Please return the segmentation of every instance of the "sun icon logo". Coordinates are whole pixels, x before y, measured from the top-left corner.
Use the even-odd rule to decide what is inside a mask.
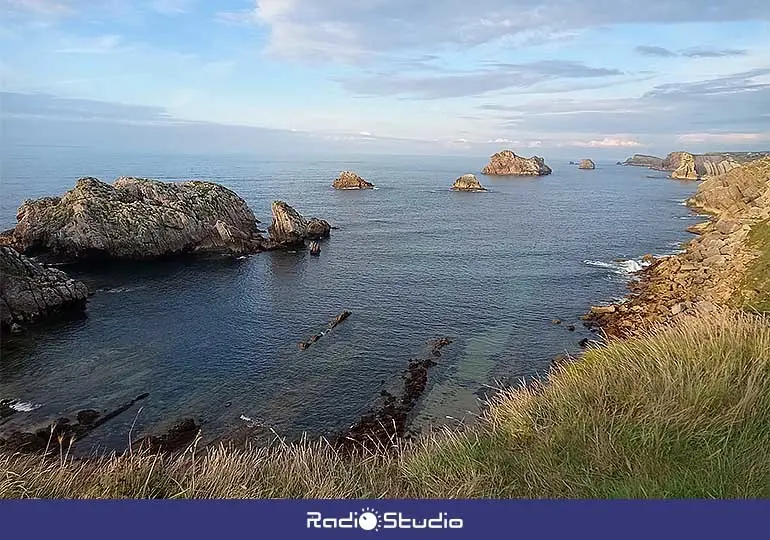
[[[367,507],[363,509],[361,513],[358,517],[358,527],[363,530],[370,531],[379,531],[381,515],[375,509]]]

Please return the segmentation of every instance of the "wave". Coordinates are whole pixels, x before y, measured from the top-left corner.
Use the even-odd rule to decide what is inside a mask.
[[[96,290],[95,292],[100,293],[118,294],[121,293],[134,292],[134,291],[146,289],[146,286],[135,286],[131,287],[113,287],[115,288],[107,287],[101,288]]]
[[[13,401],[7,405],[8,407],[18,412],[31,412],[41,407],[41,405],[29,402],[19,401]]]
[[[628,276],[636,273],[642,270],[650,264],[646,261],[630,259],[632,260],[622,260],[610,262],[587,260],[583,261],[586,265],[594,267],[608,269],[614,274]]]

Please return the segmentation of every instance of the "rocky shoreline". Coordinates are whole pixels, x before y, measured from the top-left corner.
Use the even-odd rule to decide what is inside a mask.
[[[765,157],[733,169],[703,182],[696,193],[687,203],[692,209],[711,215],[707,222],[689,230],[699,236],[687,244],[683,253],[656,259],[639,273],[639,280],[629,284],[630,295],[622,302],[606,306],[595,306],[583,317],[589,327],[600,328],[610,337],[628,337],[657,324],[726,308],[741,306],[745,297],[751,293],[744,280],[747,270],[759,255],[749,244],[748,238],[753,228],[765,225],[770,217],[770,157]]]

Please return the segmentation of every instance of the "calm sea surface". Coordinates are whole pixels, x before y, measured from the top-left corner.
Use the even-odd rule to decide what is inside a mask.
[[[578,340],[589,336],[577,319],[593,304],[623,296],[633,261],[646,253],[665,254],[678,249],[694,216],[680,203],[695,191],[696,184],[669,180],[660,172],[599,162],[595,171],[581,171],[566,162],[545,158],[555,173],[541,178],[480,178],[490,193],[454,193],[448,189],[457,175],[480,171],[485,159],[461,157],[372,157],[343,160],[273,161],[245,155],[208,156],[97,154],[74,148],[23,148],[5,152],[2,163],[0,228],[13,227],[16,208],[26,198],[63,194],[82,175],[110,181],[123,174],[164,180],[203,179],[220,183],[240,193],[267,228],[272,200],[283,199],[305,215],[325,218],[337,227],[317,258],[304,253],[264,253],[243,260],[120,264],[97,268],[68,270],[97,293],[89,300],[87,318],[28,333],[4,351],[0,367],[0,398],[14,398],[31,405],[0,430],[43,423],[88,407],[106,411],[148,391],[146,401],[89,434],[82,447],[124,448],[129,433],[161,430],[182,417],[196,417],[209,438],[241,424],[241,414],[288,436],[328,434],[353,422],[374,403],[382,388],[395,389],[408,360],[425,354],[428,340],[445,335],[456,339],[430,373],[428,389],[416,413],[416,425],[471,421],[484,385],[544,372],[555,354],[578,351]],[[330,183],[341,169],[352,169],[377,185],[376,191],[333,191]],[[353,316],[305,352],[298,351],[297,342],[313,335],[344,308]],[[565,321],[560,327],[550,323],[555,317]]]

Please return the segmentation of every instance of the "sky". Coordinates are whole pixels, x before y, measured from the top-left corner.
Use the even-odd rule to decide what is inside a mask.
[[[522,155],[555,155],[620,159],[634,153],[666,154],[670,151],[770,150],[770,11],[765,0],[245,0],[0,0],[0,61],[2,137],[9,144],[51,144],[177,151],[281,152],[294,147],[325,152],[460,154],[486,155],[507,147]]]

